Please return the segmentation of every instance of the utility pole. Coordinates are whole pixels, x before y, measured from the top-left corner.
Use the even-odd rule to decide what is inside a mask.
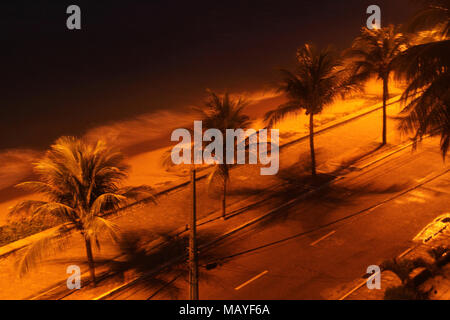
[[[194,168],[191,172],[192,200],[193,198],[192,207],[192,211],[190,225],[189,251],[189,260],[190,272],[189,276],[190,290],[190,300],[198,300],[198,264],[197,253],[196,230],[196,169]]]

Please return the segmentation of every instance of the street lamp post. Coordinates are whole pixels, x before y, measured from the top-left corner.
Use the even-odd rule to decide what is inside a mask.
[[[190,225],[189,250],[189,263],[190,271],[189,275],[190,291],[190,300],[198,300],[198,260],[197,253],[196,230],[196,169],[194,168],[191,172],[192,199],[192,211]]]

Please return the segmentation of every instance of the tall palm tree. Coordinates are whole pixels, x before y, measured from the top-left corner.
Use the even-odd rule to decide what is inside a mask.
[[[450,0],[430,0],[424,1],[424,7],[413,18],[409,27],[409,31],[418,31],[429,29],[437,31],[440,38],[430,42],[416,45],[407,50],[398,58],[397,69],[398,78],[408,80],[408,85],[402,96],[405,106],[402,113],[401,129],[415,132],[414,141],[416,142],[426,134],[441,135],[441,150],[444,158],[447,154],[450,144],[450,92],[449,88],[450,78],[449,70],[450,60]]]
[[[330,104],[340,95],[359,89],[359,86],[351,80],[340,56],[331,47],[321,50],[319,50],[310,44],[306,44],[297,51],[297,67],[295,71],[281,70],[283,78],[281,83],[278,89],[287,95],[289,101],[266,113],[265,117],[265,121],[268,127],[273,127],[274,124],[282,119],[289,114],[296,114],[304,109],[309,116],[309,129],[311,164],[311,172],[314,177],[316,174],[316,163],[314,143],[314,115],[321,113],[324,107]]]
[[[92,242],[99,246],[99,235],[104,232],[110,235],[113,240],[117,240],[117,226],[101,216],[106,212],[123,207],[128,201],[148,197],[153,200],[153,189],[147,186],[129,187],[122,187],[121,182],[127,175],[128,167],[124,162],[123,155],[107,147],[105,143],[100,141],[95,144],[90,144],[72,137],[60,137],[51,147],[43,158],[36,163],[34,169],[40,179],[34,181],[19,183],[18,187],[45,195],[48,201],[26,200],[20,202],[11,209],[10,214],[15,215],[23,213],[30,219],[38,217],[55,219],[65,223],[54,232],[32,244],[21,260],[20,273],[24,274],[43,256],[46,250],[65,248],[68,244],[69,234],[72,228],[78,230],[84,239],[87,258],[92,284],[96,283]]]
[[[383,81],[383,115],[382,144],[387,144],[387,119],[386,106],[389,95],[389,79],[395,65],[395,58],[399,56],[408,46],[408,39],[404,34],[400,33],[397,27],[391,25],[384,28],[374,29],[362,28],[361,33],[353,42],[352,47],[347,52],[347,57],[349,58],[351,67],[356,81],[364,82],[374,76]]]
[[[197,108],[195,109],[202,115],[202,125],[204,130],[211,129],[217,129],[223,134],[223,156],[222,163],[216,163],[213,170],[207,179],[211,182],[215,177],[219,177],[223,181],[222,206],[222,217],[225,218],[226,214],[226,207],[227,185],[230,178],[230,164],[227,164],[225,160],[226,154],[227,136],[226,138],[226,129],[246,129],[250,123],[249,117],[243,113],[243,109],[248,105],[248,102],[241,98],[231,98],[227,92],[221,96],[211,91],[208,91],[208,96],[203,107]]]

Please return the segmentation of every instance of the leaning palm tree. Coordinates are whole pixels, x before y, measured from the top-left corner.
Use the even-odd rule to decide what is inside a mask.
[[[438,38],[433,41],[416,45],[404,52],[397,60],[397,73],[398,78],[407,80],[408,85],[402,96],[405,106],[402,111],[400,128],[407,132],[416,132],[412,141],[416,142],[426,135],[441,135],[441,150],[444,158],[447,154],[450,144],[450,92],[449,88],[450,78],[449,68],[450,64],[450,0],[432,0],[424,1],[425,5],[412,20],[409,26],[409,31],[420,31],[429,29],[437,31]]]
[[[81,234],[84,240],[88,264],[92,283],[96,283],[92,242],[99,246],[99,237],[103,232],[109,235],[113,240],[117,240],[117,226],[111,222],[102,217],[105,212],[121,208],[131,200],[145,198],[154,199],[152,188],[147,186],[129,187],[122,187],[121,182],[127,175],[128,167],[124,162],[123,155],[106,146],[101,140],[94,145],[72,137],[61,137],[54,143],[43,158],[35,164],[35,171],[39,180],[21,183],[18,187],[44,195],[47,201],[28,200],[22,201],[10,209],[10,215],[22,214],[30,219],[39,218],[48,218],[64,224],[52,233],[31,245],[20,261],[20,274],[24,274],[43,257],[46,251],[60,249],[67,247],[71,230],[75,229]]]
[[[353,70],[355,81],[365,82],[370,78],[374,76],[383,81],[383,116],[382,143],[384,146],[387,142],[387,117],[386,106],[389,95],[389,79],[395,65],[395,58],[399,56],[408,46],[408,40],[406,36],[398,31],[398,28],[391,25],[387,27],[378,29],[362,28],[361,34],[353,41],[352,47],[348,50],[346,54],[350,61],[350,65]]]
[[[203,107],[195,108],[202,115],[202,122],[203,130],[212,129],[217,129],[222,133],[223,139],[223,159],[219,159],[219,163],[216,162],[212,171],[208,178],[210,184],[214,178],[218,177],[223,181],[222,206],[222,217],[225,218],[226,214],[226,205],[227,187],[230,177],[230,164],[227,164],[225,159],[227,142],[226,131],[228,129],[246,129],[250,123],[249,117],[243,113],[243,109],[247,106],[248,102],[241,98],[231,98],[227,92],[221,96],[211,91],[208,91],[208,96]]]
[[[280,70],[284,77],[278,89],[287,95],[289,101],[266,113],[265,117],[265,121],[268,127],[273,127],[275,123],[281,120],[289,114],[296,114],[304,109],[309,117],[309,129],[311,164],[311,172],[314,177],[316,174],[316,163],[314,143],[314,115],[321,113],[324,108],[335,100],[339,95],[343,95],[354,90],[358,90],[359,86],[351,80],[344,66],[341,58],[333,49],[329,48],[319,50],[312,45],[306,44],[297,51],[297,69],[293,72],[286,70]]]

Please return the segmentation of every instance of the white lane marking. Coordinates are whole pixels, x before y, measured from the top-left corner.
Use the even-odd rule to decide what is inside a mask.
[[[239,286],[235,288],[235,290],[239,290],[243,287],[256,280],[261,277],[267,273],[268,273],[268,270],[266,270],[262,272],[249,280],[245,282]]]
[[[349,296],[357,290],[359,289],[367,283],[367,280],[364,280],[351,290],[345,294],[345,295],[340,298],[339,299],[339,300],[343,300]]]
[[[327,238],[336,232],[335,230],[334,230],[322,237],[310,244],[312,246],[313,246],[323,240]]]
[[[401,258],[406,255],[415,248],[413,247],[411,247],[407,249],[398,256],[398,258]]]

